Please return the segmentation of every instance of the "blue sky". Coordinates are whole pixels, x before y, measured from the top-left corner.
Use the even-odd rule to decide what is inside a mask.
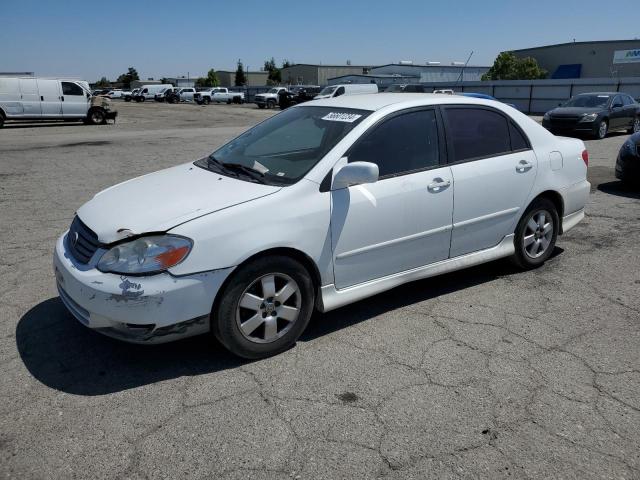
[[[311,2],[227,1],[177,0],[91,2],[71,0],[0,0],[0,71],[34,71],[39,75],[74,75],[93,81],[104,75],[113,80],[130,66],[136,67],[142,78],[181,75],[200,76],[212,67],[218,70],[234,69],[239,58],[253,70],[263,65],[264,60],[273,56],[279,64],[285,58],[298,63],[344,64],[349,59],[353,65],[385,64],[401,60],[450,62],[466,60],[471,50],[475,51],[470,64],[490,65],[499,51],[570,41],[640,38],[640,22],[638,18],[638,0],[619,0],[613,4],[585,0],[437,1],[417,0],[360,2],[327,0]]]

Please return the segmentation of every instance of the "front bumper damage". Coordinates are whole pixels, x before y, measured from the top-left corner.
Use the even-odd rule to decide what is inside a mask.
[[[86,265],[78,262],[67,252],[66,233],[57,240],[53,264],[60,299],[73,316],[82,324],[103,334],[132,343],[163,343],[207,332],[210,328],[209,318],[215,297],[222,284],[234,267],[183,276],[174,276],[168,273],[146,276],[129,276],[99,272],[95,267],[104,250],[98,250]]]

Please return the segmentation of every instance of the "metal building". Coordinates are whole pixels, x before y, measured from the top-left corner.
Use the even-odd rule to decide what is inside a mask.
[[[267,84],[268,76],[268,72],[264,71],[253,71],[249,72],[245,71],[245,77],[247,81],[247,86],[263,86]],[[235,71],[231,71],[217,70],[216,73],[221,87],[235,87]]]
[[[302,85],[316,85],[323,86],[328,84],[329,78],[355,74],[367,74],[371,68],[370,66],[334,65],[297,64],[282,69],[281,74],[283,84]]]
[[[391,64],[370,68],[369,74],[351,74],[328,78],[328,84],[352,83],[376,83],[380,88],[395,84],[441,82],[479,81],[484,73],[488,71],[490,67],[482,66],[443,65]]]
[[[549,78],[557,79],[568,78],[609,78],[632,77],[640,76],[640,39],[634,40],[621,40],[572,42],[525,49],[513,50],[514,54],[520,58],[531,57],[537,60],[538,64],[549,72]]]

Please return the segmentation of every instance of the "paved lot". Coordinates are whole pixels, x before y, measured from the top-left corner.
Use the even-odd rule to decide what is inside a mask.
[[[119,104],[121,117],[115,126],[7,126],[0,134],[0,475],[9,478],[328,478],[533,478],[640,478],[640,194],[623,189],[613,177],[614,157],[626,134],[587,143],[592,156],[589,176],[593,186],[586,220],[559,241],[553,258],[539,270],[521,274],[503,261],[412,284],[325,315],[316,315],[308,331],[293,349],[272,359],[250,363],[233,358],[205,336],[158,347],[132,346],[92,333],[70,317],[57,297],[50,263],[55,238],[68,227],[75,209],[100,189],[125,179],[202,156],[233,135],[270,114],[252,106]]]

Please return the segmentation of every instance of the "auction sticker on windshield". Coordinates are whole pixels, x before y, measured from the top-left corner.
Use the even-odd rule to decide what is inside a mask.
[[[358,114],[348,113],[331,112],[321,118],[323,120],[341,122],[352,123],[360,118],[362,115]]]

